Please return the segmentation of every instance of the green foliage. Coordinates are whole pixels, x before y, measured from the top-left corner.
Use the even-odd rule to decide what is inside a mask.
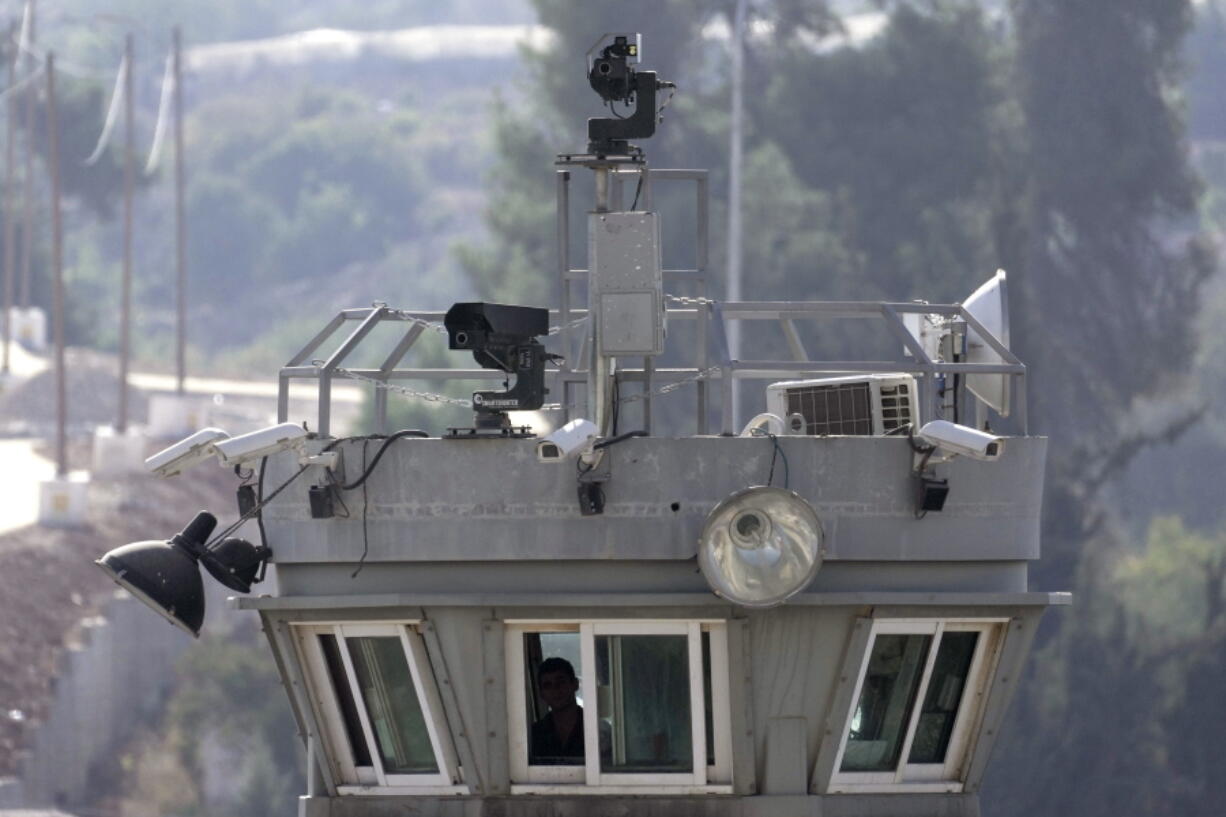
[[[748,96],[756,122],[782,146],[802,181],[820,190],[839,191],[852,215],[841,226],[847,241],[863,256],[867,274],[844,289],[825,289],[823,297],[957,297],[997,266],[990,219],[990,185],[1002,159],[997,131],[1006,104],[1001,49],[989,34],[981,9],[969,3],[936,3],[930,12],[899,3],[882,34],[861,48],[816,52],[799,44],[777,49],[759,72],[766,92]]]
[[[1190,531],[1178,518],[1155,518],[1143,548],[1122,557],[1112,554],[1119,546],[1112,533],[1090,540],[1078,583],[1077,614],[1064,622],[1059,634],[1036,656],[1035,679],[1012,718],[1013,738],[995,764],[988,796],[997,814],[1035,813],[1173,815],[1215,813],[1226,790],[1218,770],[1221,719],[1226,713],[1220,694],[1226,674],[1226,527],[1213,532]]]
[[[204,774],[199,750],[210,737],[244,760],[231,776],[236,802],[231,804],[212,804],[198,800],[191,812],[204,817],[215,814],[291,814],[294,808],[293,793],[304,791],[302,751],[296,736],[297,728],[272,658],[252,627],[220,637],[206,638],[185,654],[180,674],[183,681],[170,700],[167,725],[177,744],[175,748],[183,766],[199,782]]]

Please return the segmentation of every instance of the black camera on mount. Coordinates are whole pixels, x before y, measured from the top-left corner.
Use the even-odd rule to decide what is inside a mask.
[[[658,87],[673,87],[671,83],[658,81],[655,72],[639,72],[633,67],[641,61],[641,36],[637,34],[605,34],[588,53],[588,76],[590,85],[611,109],[614,104],[635,105],[634,114],[625,117],[589,118],[588,123],[589,153],[597,157],[628,156],[638,150],[629,144],[629,140],[647,138],[653,136],[657,122],[656,96]]]
[[[545,364],[560,357],[547,353],[536,337],[548,335],[548,309],[478,302],[453,304],[444,318],[450,350],[471,350],[476,362],[482,367],[516,375],[515,386],[503,391],[478,391],[472,396],[476,428],[469,433],[496,431],[503,436],[529,436],[528,431],[512,431],[506,412],[540,409],[548,390],[544,386]]]

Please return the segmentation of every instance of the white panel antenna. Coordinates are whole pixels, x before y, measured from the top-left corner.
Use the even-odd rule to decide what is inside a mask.
[[[998,270],[994,277],[975,290],[961,305],[972,316],[1007,349],[1010,345],[1006,274],[1004,270]],[[1003,417],[1008,417],[1010,410],[1009,374],[975,374],[966,376],[966,388]],[[985,340],[979,333],[967,327],[965,360],[970,363],[1003,364],[1005,360]]]

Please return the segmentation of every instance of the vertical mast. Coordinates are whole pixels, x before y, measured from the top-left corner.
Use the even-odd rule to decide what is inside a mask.
[[[133,199],[135,151],[134,138],[134,36],[129,32],[125,39],[124,66],[125,73],[123,88],[125,111],[124,182],[123,263],[121,293],[119,353],[119,385],[117,431],[121,433],[127,430],[128,414],[128,378],[130,354],[131,292],[133,250]]]
[[[47,108],[47,121],[49,145],[48,161],[51,185],[52,228],[53,317],[55,352],[56,389],[56,461],[57,477],[67,476],[66,433],[66,395],[64,322],[64,287],[62,263],[62,220],[60,190],[60,170],[59,139],[55,92],[54,56],[49,52],[46,58]]]
[[[747,0],[737,0],[734,15],[732,38],[731,83],[732,101],[730,142],[728,238],[727,248],[728,264],[727,301],[740,301],[742,297],[742,182],[741,175],[743,160],[743,56],[744,34]],[[728,325],[727,331],[730,357],[735,360],[741,355],[741,323],[733,319]],[[732,419],[734,428],[739,428],[741,413],[741,389],[734,379],[732,389]]]
[[[34,137],[37,90],[36,84],[32,83],[24,92],[25,102],[23,172],[23,213],[20,267],[20,279],[19,302],[23,308],[29,307],[31,296],[31,272],[34,222],[33,160],[34,152]],[[28,0],[28,12],[26,34],[26,46],[33,46],[35,27],[35,0]],[[27,72],[32,75],[37,70],[37,60],[30,52],[27,56]]]
[[[14,150],[16,105],[15,96],[10,94],[6,100],[5,125],[5,154],[4,177],[0,216],[3,220],[3,311],[3,358],[0,370],[4,373],[10,372],[10,357],[12,337],[12,314],[14,303],[16,269],[14,212],[12,207]],[[16,81],[18,53],[15,43],[17,27],[13,21],[9,26],[8,48],[12,49],[9,59],[8,86],[12,87]]]
[[[186,293],[187,282],[186,265],[186,234],[184,192],[185,185],[181,67],[181,30],[176,26],[173,31],[173,76],[175,123],[175,189],[177,285],[176,292],[176,360],[177,392],[181,394],[185,393]]]

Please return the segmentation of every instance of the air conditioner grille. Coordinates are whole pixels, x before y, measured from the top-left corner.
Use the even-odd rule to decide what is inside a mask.
[[[805,420],[805,435],[855,435],[872,436],[873,430],[870,387],[868,383],[850,383],[824,386],[810,386],[794,388],[787,391],[788,414],[800,414]],[[896,403],[892,409],[896,415],[899,409]]]
[[[904,383],[894,386],[887,386],[883,385],[880,389],[883,429],[883,434],[888,434],[910,423],[911,409],[909,389]]]

